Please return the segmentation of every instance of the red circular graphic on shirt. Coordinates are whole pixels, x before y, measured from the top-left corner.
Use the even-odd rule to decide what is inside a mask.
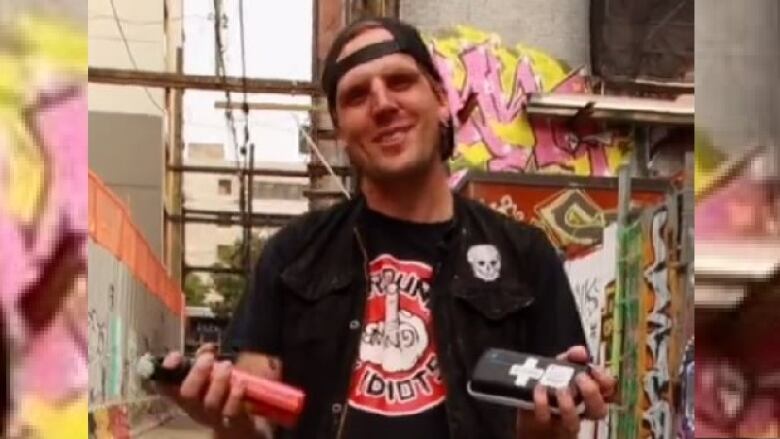
[[[423,262],[402,261],[385,254],[374,259],[369,265],[370,289],[367,301],[364,327],[356,366],[353,373],[349,396],[349,405],[364,411],[389,416],[400,416],[420,413],[441,403],[445,396],[445,386],[440,376],[433,335],[431,317],[428,306],[432,268]]]

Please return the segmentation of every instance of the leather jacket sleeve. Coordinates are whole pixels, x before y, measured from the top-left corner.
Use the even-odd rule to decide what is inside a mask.
[[[285,264],[282,254],[283,235],[281,231],[270,239],[263,250],[256,264],[246,289],[233,314],[225,339],[224,348],[234,352],[247,351],[257,352],[270,355],[278,355],[281,348],[281,336],[282,324],[281,320],[282,294],[280,287],[279,273]]]
[[[555,249],[547,237],[541,230],[536,230],[530,249],[531,253],[529,259],[534,266],[531,272],[536,273],[534,289],[536,293],[535,309],[530,320],[529,334],[531,334],[530,344],[533,350],[541,355],[552,356],[565,352],[568,348],[578,345],[587,346],[581,319],[570,285],[568,277],[558,256]]]

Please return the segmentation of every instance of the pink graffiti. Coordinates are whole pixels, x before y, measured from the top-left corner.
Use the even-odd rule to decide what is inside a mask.
[[[576,127],[569,127],[563,122],[548,120],[533,120],[529,122],[534,145],[512,144],[501,138],[491,127],[495,124],[508,124],[517,123],[527,117],[524,110],[528,94],[542,91],[540,81],[530,60],[521,56],[513,68],[515,72],[511,89],[504,89],[501,79],[503,66],[496,53],[488,43],[466,43],[457,60],[449,59],[434,48],[433,53],[434,61],[443,78],[451,111],[456,121],[456,143],[462,147],[482,142],[491,156],[485,165],[487,170],[523,172],[531,168],[531,161],[537,170],[557,166],[566,172],[575,172],[574,162],[585,159],[589,164],[589,175],[604,176],[612,175],[607,154],[607,147],[611,147],[615,136],[599,124],[591,123]],[[578,70],[573,72],[559,84],[554,85],[551,91],[557,93],[578,93],[587,92],[589,88],[584,72]],[[466,121],[460,124],[456,116],[467,106],[470,99],[475,102],[475,107]],[[454,83],[456,61],[464,69],[465,83],[459,87]],[[458,180],[458,176],[453,176],[452,181]]]
[[[32,224],[20,224],[0,211],[0,237],[3,253],[0,268],[2,310],[8,316],[10,329],[23,356],[16,384],[23,393],[31,392],[48,400],[62,400],[84,391],[88,384],[86,353],[87,322],[86,315],[86,283],[81,288],[60,286],[73,284],[75,277],[86,277],[87,211],[87,117],[86,88],[81,87],[44,93],[40,103],[32,107],[33,116],[27,128],[38,143],[36,147],[42,152],[46,171],[45,202],[40,206]],[[51,310],[42,314],[41,309]]]
[[[58,199],[70,232],[86,235],[88,216],[87,186],[88,182],[87,123],[87,104],[85,90],[81,88],[67,92],[72,93],[71,97],[37,111],[37,124],[40,128],[43,144],[47,145],[54,174],[53,180],[56,184],[54,186],[53,201]]]
[[[509,123],[521,117],[527,94],[538,90],[530,64],[522,61],[518,63],[513,90],[503,90],[500,78],[501,68],[500,61],[483,46],[474,46],[462,53],[460,58],[466,71],[466,82],[461,90],[457,90],[452,81],[454,75],[449,61],[440,54],[434,54],[435,62],[443,76],[452,114],[462,110],[472,92],[476,96],[477,108],[468,119],[457,131],[457,144],[471,144],[482,140],[494,158],[489,164],[489,169],[494,171],[513,170],[524,170],[531,155],[531,150],[504,142],[489,128],[490,122]]]
[[[606,148],[610,144],[603,140],[604,136],[600,131],[597,124],[591,123],[572,129],[568,128],[563,122],[549,119],[534,121],[533,126],[536,137],[536,145],[534,152],[538,168],[542,168],[557,165],[571,172],[575,171],[570,163],[587,155],[591,167],[590,175],[599,176],[608,176],[612,174],[607,157]],[[606,137],[611,141],[611,136]]]
[[[763,237],[770,236],[780,221],[775,215],[773,208],[772,192],[770,186],[770,182],[755,180],[745,176],[740,176],[729,182],[703,200],[697,203],[695,211],[695,231],[696,239],[703,239],[745,237]]]
[[[40,109],[37,113],[37,125],[40,131],[42,144],[46,146],[52,177],[52,186],[48,209],[59,213],[59,227],[39,231],[44,242],[56,242],[65,235],[75,237],[75,246],[69,257],[78,259],[77,266],[86,268],[86,252],[88,212],[87,187],[87,106],[85,88],[69,91],[70,96]],[[31,392],[56,400],[82,392],[88,387],[88,377],[86,351],[87,322],[86,313],[86,284],[82,291],[71,291],[70,308],[57,314],[49,325],[35,337],[29,354],[26,384]]]

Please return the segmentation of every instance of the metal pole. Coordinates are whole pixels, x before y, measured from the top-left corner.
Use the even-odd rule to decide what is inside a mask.
[[[625,227],[628,223],[630,210],[631,196],[631,165],[621,165],[618,172],[618,221],[619,227]],[[632,157],[632,163],[634,160],[633,155]]]
[[[252,224],[248,220],[245,224],[245,233],[244,264],[245,274],[248,278],[251,272],[252,263],[251,259],[252,233]],[[251,219],[253,214],[253,173],[249,172],[246,176],[248,180],[247,191],[247,219]],[[255,144],[250,142],[249,147],[249,163],[248,168],[253,170],[254,164],[254,158]]]
[[[125,86],[138,86],[160,88],[193,89],[218,91],[241,92],[245,89],[249,93],[277,93],[297,95],[317,95],[321,93],[316,83],[305,81],[249,78],[245,82],[242,78],[231,76],[220,77],[211,75],[197,75],[168,72],[158,72],[141,70],[94,67],[88,67],[88,83],[95,83]]]

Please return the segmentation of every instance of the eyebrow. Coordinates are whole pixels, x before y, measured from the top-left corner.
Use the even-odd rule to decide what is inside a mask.
[[[341,90],[337,94],[339,96],[358,87],[364,86],[368,80],[375,76],[386,77],[399,74],[420,76],[423,75],[419,68],[414,68],[413,66],[402,65],[398,66],[390,66],[382,70],[377,74],[358,74],[358,77],[350,81],[346,81],[346,84],[342,83]]]

